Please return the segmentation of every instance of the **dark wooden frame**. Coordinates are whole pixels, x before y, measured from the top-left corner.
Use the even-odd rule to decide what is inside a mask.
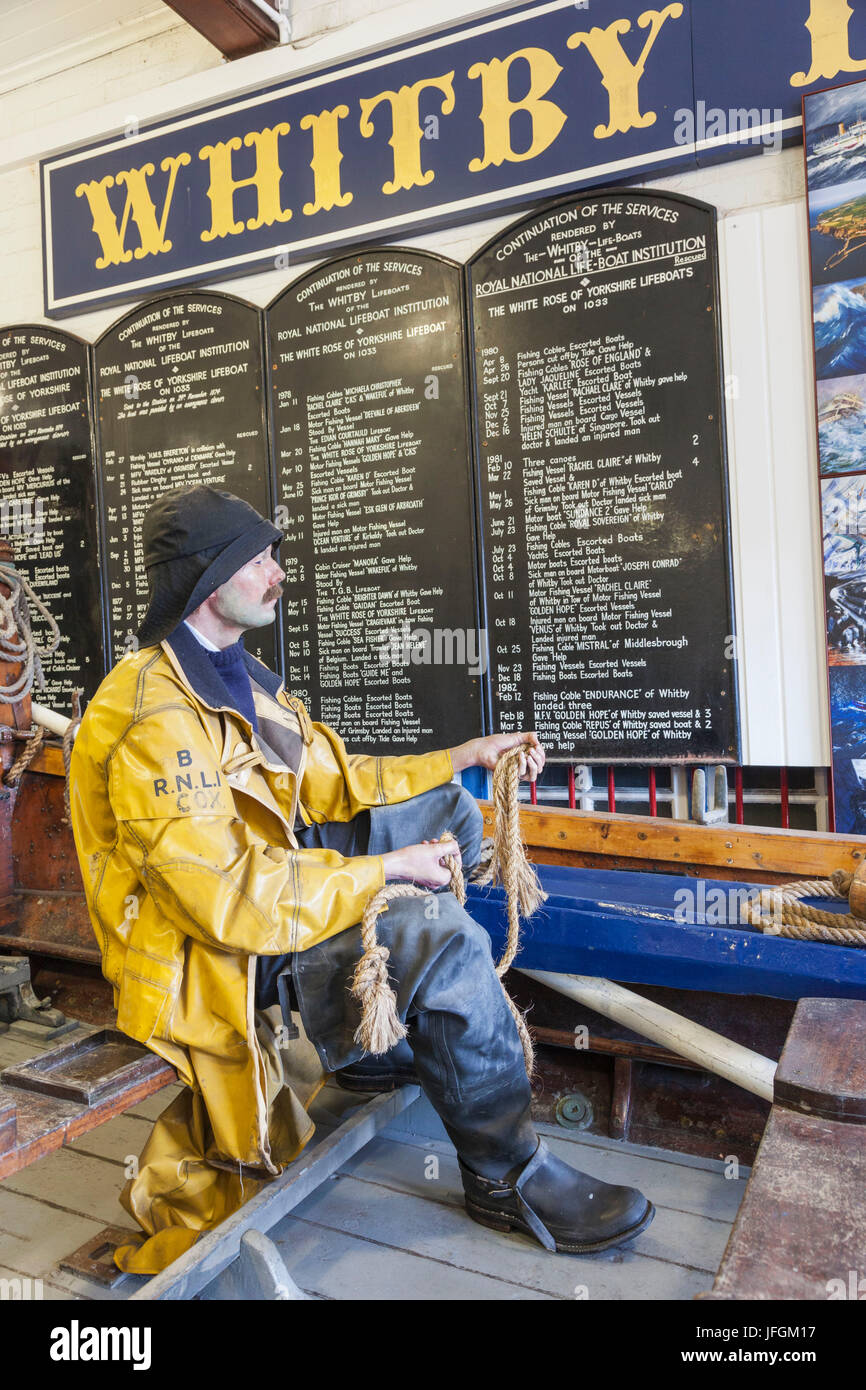
[[[265,14],[249,0],[164,0],[167,5],[230,60],[278,46],[280,41],[280,32],[277,20],[270,22]]]

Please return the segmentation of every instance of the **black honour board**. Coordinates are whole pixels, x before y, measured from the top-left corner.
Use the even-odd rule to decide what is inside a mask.
[[[89,400],[89,366],[87,345],[67,333],[40,327],[24,326],[0,330],[0,535],[9,538],[16,564],[59,627],[60,640],[56,650],[42,660],[45,688],[33,687],[33,697],[61,713],[70,713],[73,688],[91,697],[105,672],[97,545],[96,491]],[[31,623],[36,646],[45,650],[53,637],[40,612],[31,606]]]
[[[112,663],[134,647],[136,633],[147,606],[147,586],[141,542],[141,521],[150,504],[168,490],[201,484],[218,487],[245,499],[264,515],[270,515],[260,313],[255,307],[226,295],[185,293],[156,298],[114,324],[95,345],[95,379],[98,407],[98,441],[103,498],[106,610]],[[246,649],[273,667],[276,646],[272,626],[246,633]]]
[[[284,622],[286,685],[308,703],[314,717],[334,726],[350,746],[379,754],[428,751],[476,736],[481,732],[481,676],[486,662],[478,629],[474,525],[460,268],[427,252],[379,249],[332,260],[293,284],[267,310],[267,323],[277,516],[286,533]]]
[[[718,323],[717,257],[713,209],[670,195],[617,191],[551,205],[517,223],[481,251],[469,267],[474,363],[474,406],[479,464],[479,505],[491,658],[489,695],[494,729],[535,728],[552,757],[589,761],[664,761],[736,758],[738,743]]]

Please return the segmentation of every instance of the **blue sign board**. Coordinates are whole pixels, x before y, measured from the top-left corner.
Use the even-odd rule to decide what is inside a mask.
[[[336,249],[483,217],[500,209],[593,185],[616,183],[799,138],[802,93],[866,68],[865,0],[676,0],[651,7],[646,0],[549,0],[500,12],[238,98],[46,159],[41,167],[46,315],[57,317],[194,281],[198,283],[320,258]]]

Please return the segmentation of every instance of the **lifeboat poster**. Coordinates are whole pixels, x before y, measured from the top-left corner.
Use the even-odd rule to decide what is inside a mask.
[[[804,96],[803,111],[812,283],[818,449],[823,539],[824,578],[835,819],[836,831],[866,834],[866,80]]]

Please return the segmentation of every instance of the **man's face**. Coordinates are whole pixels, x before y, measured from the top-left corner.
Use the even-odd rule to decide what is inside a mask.
[[[277,600],[282,592],[281,581],[286,576],[272,553],[271,547],[267,547],[239,570],[211,595],[210,606],[213,612],[225,622],[243,629],[262,627],[274,621]]]

